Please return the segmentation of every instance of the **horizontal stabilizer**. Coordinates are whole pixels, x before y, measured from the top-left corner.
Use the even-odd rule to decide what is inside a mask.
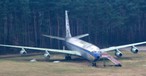
[[[62,40],[63,40],[64,42],[65,38],[54,36],[47,35],[43,35],[43,36],[48,37],[53,39]]]
[[[90,35],[88,34],[83,34],[81,35],[75,36],[75,38],[82,38]]]

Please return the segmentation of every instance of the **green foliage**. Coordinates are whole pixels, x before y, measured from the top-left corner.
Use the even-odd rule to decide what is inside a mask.
[[[144,0],[1,0],[0,3],[0,43],[5,44],[23,45],[32,46],[42,47],[57,48],[62,48],[62,42],[50,39],[49,39],[42,37],[42,34],[47,34],[59,36],[65,36],[64,33],[64,11],[67,10],[69,11],[69,14],[71,29],[72,34],[75,35],[79,34],[88,33],[90,34],[90,37],[85,38],[85,40],[95,44],[99,46],[105,47],[106,46],[117,45],[134,42],[143,41],[146,39],[145,33],[146,16],[145,11],[146,13],[146,1]]]

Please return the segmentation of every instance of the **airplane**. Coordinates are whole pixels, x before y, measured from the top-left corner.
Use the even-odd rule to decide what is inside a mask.
[[[39,50],[45,51],[44,56],[44,57],[49,59],[50,57],[50,53],[48,52],[53,52],[65,54],[65,59],[67,60],[71,60],[73,55],[76,56],[78,56],[86,59],[93,64],[92,65],[92,66],[96,66],[96,62],[100,60],[102,58],[106,58],[113,62],[116,65],[114,66],[118,66],[121,67],[122,65],[121,63],[112,56],[107,53],[109,51],[113,51],[115,52],[115,56],[120,57],[122,57],[123,54],[122,53],[119,49],[129,47],[131,47],[131,52],[136,54],[137,53],[139,52],[138,48],[134,46],[144,44],[146,44],[146,41],[142,42],[135,43],[124,45],[117,46],[106,48],[101,49],[95,45],[88,42],[84,41],[79,38],[82,38],[90,35],[88,34],[84,34],[76,36],[72,36],[70,30],[69,19],[68,15],[68,11],[66,9],[65,14],[65,22],[66,34],[65,38],[54,36],[48,35],[44,35],[42,36],[48,37],[54,39],[60,40],[65,42],[67,48],[71,50],[67,50],[63,49],[63,50],[58,49],[42,48],[34,47],[22,46],[10,45],[0,44],[0,46],[7,47],[17,48],[21,48],[20,54],[25,54],[28,52],[24,49]]]

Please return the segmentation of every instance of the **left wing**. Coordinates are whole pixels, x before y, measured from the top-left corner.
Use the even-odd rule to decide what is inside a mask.
[[[69,54],[74,55],[81,56],[81,55],[78,51],[66,50],[52,49],[47,48],[43,48],[31,47],[23,46],[9,45],[0,44],[0,46],[9,47],[18,48],[25,49],[38,50],[46,51],[51,52],[61,53],[65,54]]]
[[[124,45],[111,47],[102,49],[100,49],[101,52],[105,52],[114,50],[124,48],[129,47],[133,47],[137,45],[146,44],[146,41],[142,42],[136,43]]]

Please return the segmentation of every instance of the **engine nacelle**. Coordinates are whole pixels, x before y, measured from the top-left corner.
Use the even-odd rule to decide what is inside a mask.
[[[20,52],[21,55],[23,55],[27,54],[26,50],[23,48],[22,48]]]
[[[137,54],[139,51],[137,47],[133,46],[132,45],[131,51],[132,53]]]
[[[115,56],[120,57],[122,57],[123,53],[122,55],[122,52],[117,49],[115,51]]]
[[[46,60],[50,59],[50,53],[47,51],[46,50],[44,55],[45,59],[48,59]]]

